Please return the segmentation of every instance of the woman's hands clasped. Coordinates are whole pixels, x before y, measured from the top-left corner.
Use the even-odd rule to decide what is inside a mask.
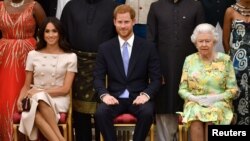
[[[26,92],[23,96],[24,97],[19,97],[17,101],[17,108],[19,112],[22,112],[23,110],[22,105],[22,101],[25,97],[29,97],[29,98],[33,96],[35,94],[39,92],[44,91],[44,90],[37,88],[33,88],[35,87],[32,88]]]
[[[17,101],[17,109],[20,113],[21,112],[23,111],[22,106],[22,99],[24,98],[19,98]]]
[[[215,102],[223,100],[223,95],[217,94],[213,94],[209,95],[205,95],[197,96],[191,95],[187,98],[190,100],[198,103],[203,106],[208,106],[206,107],[211,106],[215,103]]]

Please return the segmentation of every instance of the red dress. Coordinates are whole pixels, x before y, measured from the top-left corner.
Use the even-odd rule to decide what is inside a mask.
[[[21,89],[24,83],[25,77],[25,62],[27,55],[29,51],[34,49],[36,44],[35,38],[33,37],[35,32],[36,27],[36,23],[33,14],[33,9],[35,2],[30,3],[24,6],[26,7],[22,12],[9,14],[6,10],[2,1],[0,1],[0,29],[2,33],[2,37],[0,40],[0,127],[0,141],[13,141],[12,121],[12,117],[13,113],[17,110],[16,105],[16,101],[19,95]]]

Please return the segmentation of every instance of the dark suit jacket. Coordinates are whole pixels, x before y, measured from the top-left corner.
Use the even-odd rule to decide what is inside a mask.
[[[168,0],[160,0],[151,4],[150,10],[148,14],[148,22],[147,20],[148,29],[147,34],[149,42],[150,41],[156,42],[160,58],[161,68],[163,77],[165,80],[165,84],[162,86],[160,91],[156,98],[156,114],[175,114],[176,111],[183,111],[183,105],[184,101],[178,94],[179,85],[182,73],[182,67],[186,56],[198,51],[192,42],[191,43],[190,37],[195,27],[199,24],[204,22],[205,18],[203,8],[199,1],[191,0],[182,0],[175,4],[174,4]]]
[[[223,27],[224,16],[226,9],[232,5],[232,4],[236,3],[236,0],[201,0],[201,2],[204,8],[206,17],[206,22],[207,22],[215,26],[216,26],[217,22],[219,22],[221,27]]]
[[[139,37],[135,36],[130,59],[127,77],[126,76],[124,70],[122,58],[120,48],[118,37],[116,37],[100,45],[97,56],[96,63],[96,67],[94,71],[94,86],[99,98],[103,93],[108,93],[112,95],[117,98],[123,93],[126,87],[130,93],[130,98],[135,98],[142,91],[148,94],[150,97],[152,99],[158,90],[160,86],[160,77],[161,79],[159,58],[154,44],[147,41]],[[106,74],[108,77],[108,88],[105,87],[105,78]],[[150,78],[150,83],[148,82]]]
[[[47,16],[55,16],[56,15],[57,5],[57,0],[35,0],[38,1],[40,3],[44,10]]]

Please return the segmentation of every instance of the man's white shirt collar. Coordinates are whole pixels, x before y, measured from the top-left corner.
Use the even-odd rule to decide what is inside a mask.
[[[127,42],[130,48],[131,47],[133,46],[134,39],[135,37],[133,33],[132,35],[127,41],[123,40],[120,36],[118,36],[119,44],[120,42],[120,47],[122,47],[125,41],[126,42]]]

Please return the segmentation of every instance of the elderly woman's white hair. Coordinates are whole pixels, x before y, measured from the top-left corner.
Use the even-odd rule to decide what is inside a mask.
[[[197,37],[200,33],[210,33],[212,34],[214,38],[214,42],[215,44],[217,43],[219,39],[219,35],[217,31],[213,25],[207,23],[203,23],[198,25],[197,25],[193,32],[193,34],[191,36],[191,41],[194,43],[196,43]]]

